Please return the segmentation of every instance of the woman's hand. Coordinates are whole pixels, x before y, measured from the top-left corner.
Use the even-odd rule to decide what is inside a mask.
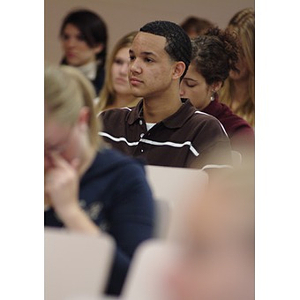
[[[51,205],[59,216],[63,218],[75,210],[79,208],[78,194],[79,184],[78,171],[79,163],[78,159],[74,159],[71,163],[67,162],[62,156],[57,153],[51,153],[51,159],[54,166],[46,172],[45,177],[45,195],[49,198]]]
[[[46,172],[45,177],[45,196],[48,197],[51,205],[60,218],[64,225],[69,229],[86,233],[98,235],[100,234],[100,230],[80,207],[78,198],[79,186],[79,177],[78,173],[79,165],[79,160],[75,159],[70,163],[65,160],[62,156],[57,153],[53,153],[51,156],[53,167]]]

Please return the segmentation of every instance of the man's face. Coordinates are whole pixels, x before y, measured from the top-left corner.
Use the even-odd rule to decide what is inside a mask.
[[[165,50],[166,42],[166,38],[164,37],[142,32],[139,32],[135,38],[129,51],[130,55],[129,74],[130,85],[134,96],[148,98],[161,97],[169,91],[173,82],[172,77],[176,63],[173,61]]]

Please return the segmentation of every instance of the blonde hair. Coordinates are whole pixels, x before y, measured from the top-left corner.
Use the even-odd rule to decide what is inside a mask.
[[[96,107],[96,109],[97,113],[98,113],[103,110],[112,105],[113,105],[116,98],[116,92],[113,87],[112,76],[112,71],[111,73],[113,63],[116,56],[119,51],[120,50],[127,47],[130,47],[135,37],[138,32],[134,31],[126,35],[120,39],[114,47],[110,55],[106,64],[105,79],[104,84],[99,96],[99,102]],[[138,98],[131,103],[137,104]]]
[[[248,8],[240,11],[233,16],[229,23],[227,28],[231,31],[235,31],[239,38],[241,47],[240,51],[240,55],[245,59],[249,70],[248,87],[248,91],[247,96],[240,104],[236,109],[233,109],[234,113],[235,113],[242,117],[252,126],[254,126],[255,120],[255,66],[254,61],[255,57],[255,14],[253,8]],[[228,106],[232,108],[232,100],[233,82],[230,76],[225,82],[224,86],[220,92],[220,97],[221,101],[228,105]]]
[[[93,101],[95,97],[94,89],[90,82],[76,68],[68,66],[55,66],[45,65],[44,84],[45,114],[45,118],[50,117],[54,117],[58,122],[72,126],[75,124],[79,117],[80,109],[85,106],[89,108],[89,120],[88,124],[90,141],[92,146],[96,148],[102,147],[101,139],[98,135],[100,128],[100,121],[96,116]]]

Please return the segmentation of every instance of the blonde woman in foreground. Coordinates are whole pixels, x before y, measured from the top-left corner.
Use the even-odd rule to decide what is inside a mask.
[[[231,71],[228,78],[225,82],[224,88],[220,91],[220,100],[229,106],[233,112],[243,118],[254,128],[255,122],[255,66],[254,62],[255,48],[255,14],[253,9],[249,8],[240,11],[233,16],[229,23],[227,28],[232,32],[236,32],[241,44],[239,58],[239,60],[236,66],[239,71]]]
[[[108,284],[107,293],[116,295],[120,293],[132,256],[137,246],[145,240],[152,237],[153,219],[153,201],[150,189],[146,181],[143,166],[135,160],[128,158],[113,150],[105,148],[104,143],[98,135],[100,125],[93,108],[93,100],[95,96],[92,84],[76,68],[65,66],[57,67],[45,66],[45,93],[44,97],[45,117],[44,139],[45,211],[44,218],[45,226],[56,227],[64,227],[71,230],[89,234],[99,235],[103,232],[110,234],[115,240],[117,247],[111,275]]]
[[[140,98],[134,97],[130,88],[128,76],[128,68],[130,60],[129,57],[129,50],[133,40],[137,33],[138,32],[131,32],[120,39],[115,46],[111,53],[106,66],[106,75],[104,85],[99,97],[99,101],[96,107],[97,112],[113,108],[119,108],[127,106],[132,107],[136,106]]]

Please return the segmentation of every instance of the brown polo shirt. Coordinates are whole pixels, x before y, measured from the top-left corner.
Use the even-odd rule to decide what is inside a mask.
[[[143,103],[142,99],[135,108],[125,108],[108,110],[101,113],[99,117],[103,120],[104,128],[99,134],[113,147],[128,155],[135,157],[144,159],[147,164],[152,165],[179,167],[190,167],[201,168],[208,164],[231,164],[231,152],[230,143],[225,130],[219,121],[215,118],[198,110],[186,99],[182,99],[183,103],[179,110],[172,115],[158,123],[148,131],[142,114]]]

